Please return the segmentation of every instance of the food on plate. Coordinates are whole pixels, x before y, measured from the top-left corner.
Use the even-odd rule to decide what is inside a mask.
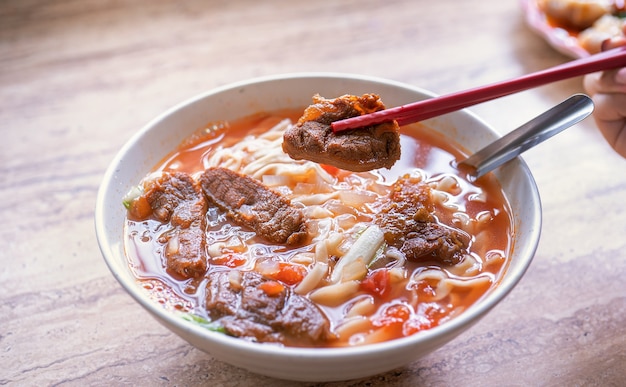
[[[581,46],[588,52],[593,54],[602,51],[602,43],[606,40],[615,37],[624,36],[624,21],[622,18],[607,14],[598,19],[591,27],[583,30],[578,36],[578,40]]]
[[[313,104],[306,108],[301,118],[285,132],[283,146],[284,151],[297,160],[303,159],[323,163],[347,170],[361,172],[381,168],[391,168],[400,157],[400,145],[397,122],[393,121],[339,133],[334,133],[331,127],[332,122],[383,110],[385,106],[378,95],[372,94],[365,94],[361,96],[345,95],[332,99],[327,99],[315,94],[313,98]]]
[[[569,27],[577,30],[581,30],[592,26],[594,22],[604,15],[612,13],[614,8],[614,1],[608,0],[539,0],[538,3],[541,9],[551,18],[556,22],[565,27]]]
[[[538,0],[537,4],[540,10],[545,13],[551,25],[565,29],[576,38],[580,46],[591,54],[600,52],[602,42],[610,37],[624,36],[622,16],[625,10],[624,1],[608,0]]]
[[[130,268],[150,297],[181,317],[214,331],[253,342],[287,346],[347,347],[402,338],[437,326],[459,315],[496,285],[507,267],[514,232],[510,208],[495,177],[491,173],[472,183],[454,167],[454,160],[466,156],[453,142],[420,123],[393,129],[404,152],[391,166],[357,172],[310,160],[294,160],[283,149],[286,134],[298,125],[299,113],[293,109],[252,115],[228,122],[214,122],[197,131],[150,171],[123,200],[129,211],[125,223],[125,250]]]

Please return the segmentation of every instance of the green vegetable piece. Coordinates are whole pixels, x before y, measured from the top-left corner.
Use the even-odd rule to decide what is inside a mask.
[[[181,314],[181,318],[187,321],[191,322],[204,328],[211,331],[220,333],[225,334],[227,333],[222,325],[215,322],[210,321],[203,317],[190,313],[184,313],[186,314]]]
[[[361,234],[351,247],[349,251],[342,257],[340,259],[335,266],[331,275],[331,282],[336,283],[341,280],[344,268],[349,264],[361,258],[366,266],[370,264],[376,255],[377,251],[384,245],[384,232],[377,225],[371,225]]]
[[[129,191],[124,197],[123,200],[123,204],[126,209],[129,209],[133,201],[137,199],[139,197],[144,194],[144,192],[143,187],[139,186],[133,186]]]

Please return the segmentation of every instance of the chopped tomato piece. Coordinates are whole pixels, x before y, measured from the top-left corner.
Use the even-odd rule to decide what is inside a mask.
[[[417,314],[403,324],[403,334],[407,336],[420,331],[432,328],[439,325],[442,318],[444,318],[447,314],[446,310],[436,303],[423,303],[419,305]]]
[[[210,259],[212,263],[218,265],[222,265],[227,267],[232,268],[238,267],[243,265],[247,262],[246,258],[238,254],[234,254],[230,253],[232,254],[227,254]]]
[[[433,327],[433,323],[429,319],[424,316],[417,316],[407,321],[403,325],[403,336],[409,336],[420,331],[429,329],[429,328]]]
[[[267,281],[267,282],[260,283],[259,288],[264,291],[267,295],[272,297],[277,296],[282,292],[283,292],[285,288],[284,285],[276,281]]]
[[[134,200],[130,203],[129,210],[129,214],[131,218],[138,219],[145,219],[149,217],[152,213],[152,209],[147,199],[143,196],[140,196]]]
[[[375,296],[384,298],[389,294],[391,290],[390,277],[388,269],[382,268],[371,271],[361,283],[361,289]]]
[[[401,304],[394,304],[385,309],[384,315],[397,319],[400,321],[405,321],[411,317],[411,311],[407,305]]]
[[[378,327],[389,326],[395,324],[402,324],[411,318],[411,311],[407,305],[401,304],[393,304],[384,309],[382,315],[377,318],[373,321],[373,325]]]
[[[448,310],[437,303],[433,302],[434,303],[429,303],[425,304],[424,309],[420,308],[420,312],[421,312],[426,316],[433,322],[433,326],[436,326],[440,324],[440,320],[444,318],[449,314]]]
[[[422,281],[418,282],[416,286],[417,295],[419,296],[421,300],[431,300],[436,296],[435,291],[436,285],[432,285],[423,279]]]
[[[324,164],[320,164],[321,167],[332,176],[337,176],[340,170],[339,168],[330,165]]]
[[[275,279],[284,283],[288,285],[294,285],[300,283],[306,274],[307,273],[306,269],[302,266],[288,263],[281,262],[279,265],[279,271],[272,277]]]
[[[258,271],[264,276],[291,286],[300,283],[307,273],[307,269],[304,266],[287,262],[281,262],[273,260],[265,260],[257,265]]]

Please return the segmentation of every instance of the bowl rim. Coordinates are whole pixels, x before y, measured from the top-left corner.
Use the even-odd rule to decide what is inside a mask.
[[[526,272],[533,259],[539,243],[539,238],[542,221],[541,216],[542,206],[535,180],[526,163],[519,155],[516,161],[528,179],[531,186],[532,199],[536,204],[533,208],[533,223],[530,228],[537,235],[532,246],[527,246],[527,258],[515,272],[501,278],[500,283],[487,294],[460,314],[440,325],[405,337],[383,342],[352,347],[327,348],[278,346],[256,343],[214,332],[188,321],[165,309],[148,298],[130,273],[118,272],[119,266],[115,261],[112,246],[109,242],[105,225],[106,211],[105,198],[114,181],[118,165],[131,146],[162,120],[183,108],[194,103],[229,90],[261,83],[308,78],[343,79],[381,84],[422,94],[428,97],[437,96],[433,92],[408,84],[384,78],[350,73],[330,72],[296,72],[256,77],[219,86],[198,94],[171,107],[151,120],[129,138],[115,155],[106,169],[97,193],[94,218],[97,241],[105,262],[114,277],[132,298],[153,315],[183,331],[206,338],[219,344],[254,353],[284,357],[305,357],[309,359],[329,359],[355,355],[374,354],[404,347],[412,347],[418,342],[434,340],[441,335],[463,329],[469,325],[473,325],[510,293]],[[463,114],[467,114],[496,135],[501,136],[492,127],[471,111],[463,109]]]

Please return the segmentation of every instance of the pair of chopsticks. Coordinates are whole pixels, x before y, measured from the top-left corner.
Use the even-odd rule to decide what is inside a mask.
[[[373,125],[394,120],[401,126],[431,118],[504,96],[550,83],[587,74],[626,66],[626,47],[621,47],[573,61],[541,71],[508,80],[466,90],[372,113],[338,121],[332,123],[332,128],[335,133],[351,129]]]

